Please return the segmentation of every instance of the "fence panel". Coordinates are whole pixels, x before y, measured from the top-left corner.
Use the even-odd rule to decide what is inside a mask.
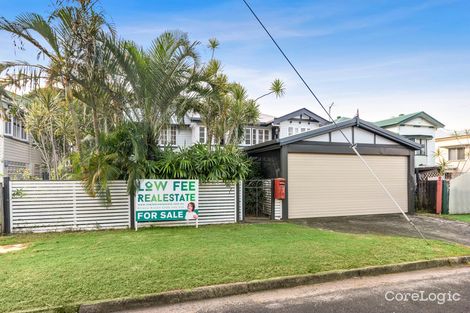
[[[274,201],[274,219],[277,220],[281,220],[282,218],[282,200],[276,199]]]
[[[80,181],[10,181],[10,188],[11,205],[10,212],[10,228],[12,233],[27,232],[37,232],[102,229],[128,228],[130,224],[130,201],[127,191],[126,181],[114,181],[109,184],[111,193],[112,203],[107,205],[103,199],[90,197],[86,192]]]
[[[10,181],[10,195],[11,200],[10,215],[10,232],[14,233],[27,232],[41,232],[79,230],[113,229],[130,227],[130,198],[127,192],[127,186],[125,181],[116,181],[110,182],[110,187],[112,202],[109,206],[103,200],[88,196],[80,181]],[[199,184],[199,225],[213,224],[235,223],[237,219],[237,198],[236,185],[227,185],[221,182]],[[139,227],[151,225],[156,226],[174,226],[193,225],[196,221],[170,221],[168,222],[146,223],[139,223]]]
[[[465,173],[455,178],[450,181],[449,204],[449,214],[461,214],[470,213],[470,173]]]

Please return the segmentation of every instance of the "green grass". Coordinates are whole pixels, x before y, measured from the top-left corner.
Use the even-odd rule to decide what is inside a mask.
[[[420,215],[422,215],[436,218],[440,218],[457,221],[465,222],[470,223],[470,214],[440,214],[442,215],[427,213],[420,213]]]
[[[370,235],[359,235],[331,232],[290,224],[273,224],[210,226],[198,228],[158,228],[135,231],[110,231],[52,234],[20,235],[0,238],[0,244],[19,243],[30,243],[29,247],[25,250],[0,256],[0,312],[84,302],[101,299],[132,296],[216,284],[351,268],[470,254],[470,249],[461,246],[435,241],[429,246],[419,239]]]
[[[441,217],[452,220],[460,221],[470,223],[470,214],[457,214],[455,215],[441,215]]]

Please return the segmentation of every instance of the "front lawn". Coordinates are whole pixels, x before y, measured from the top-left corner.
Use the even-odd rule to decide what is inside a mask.
[[[421,240],[410,238],[347,234],[320,230],[292,224],[273,224],[209,226],[198,228],[158,228],[135,231],[107,231],[57,234],[21,235],[0,238],[0,245],[14,243],[26,243],[30,245],[26,250],[0,255],[0,312],[84,302],[100,299],[134,296],[171,290],[191,288],[200,286],[334,270],[461,255],[470,255],[470,249],[461,246],[434,241],[430,247]]]

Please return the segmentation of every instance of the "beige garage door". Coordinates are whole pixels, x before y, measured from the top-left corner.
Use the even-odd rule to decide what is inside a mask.
[[[393,213],[399,213],[399,211],[361,162],[356,155],[342,155],[295,153],[288,153],[288,218],[359,215]],[[407,178],[408,158],[401,156],[363,156],[367,161],[404,210],[408,211],[408,189]]]

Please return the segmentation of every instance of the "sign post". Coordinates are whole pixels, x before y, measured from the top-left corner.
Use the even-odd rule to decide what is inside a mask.
[[[136,229],[139,222],[183,221],[185,220],[188,222],[194,220],[197,228],[198,226],[198,195],[199,187],[198,180],[170,180],[146,179],[141,181],[134,200]]]

